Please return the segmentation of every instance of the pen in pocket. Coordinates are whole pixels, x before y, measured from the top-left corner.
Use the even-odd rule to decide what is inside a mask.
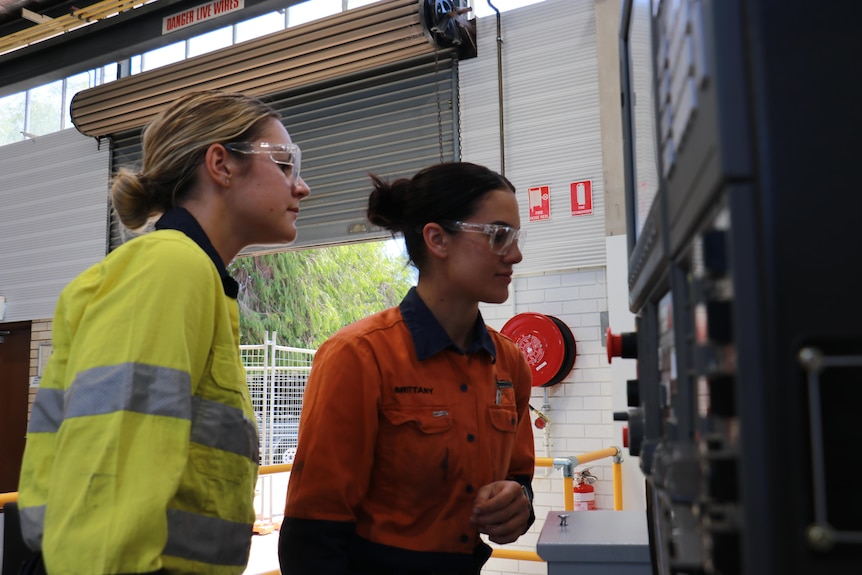
[[[500,380],[496,380],[496,393],[495,404],[500,406],[502,397],[503,389],[512,388],[513,386],[512,381]]]

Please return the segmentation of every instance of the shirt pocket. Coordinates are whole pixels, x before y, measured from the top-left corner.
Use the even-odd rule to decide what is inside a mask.
[[[383,408],[383,414],[390,424],[397,427],[406,426],[405,429],[413,429],[422,434],[432,435],[448,431],[453,426],[453,421],[449,411],[446,407],[402,407]]]
[[[423,490],[434,489],[435,485],[443,486],[455,467],[457,454],[453,448],[453,430],[454,421],[451,410],[444,406],[391,406],[382,408],[378,438],[375,468],[381,470],[381,488],[388,490],[394,495],[410,500],[411,495],[404,492],[416,490],[418,496]]]
[[[492,405],[489,411],[489,418],[493,428],[499,432],[510,434],[516,433],[518,424],[517,412],[514,405]]]
[[[214,347],[213,357],[208,374],[202,380],[194,404],[191,438],[192,444],[191,454],[196,469],[201,473],[233,481],[246,481],[252,467],[256,469],[259,459],[259,438],[244,371],[236,362],[236,352],[231,346],[223,345]]]

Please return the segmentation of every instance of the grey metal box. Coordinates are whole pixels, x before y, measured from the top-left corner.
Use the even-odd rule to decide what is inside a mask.
[[[591,511],[552,511],[548,514],[537,543],[537,554],[548,563],[548,575],[652,575],[646,514],[642,511],[625,511],[595,510]],[[565,526],[561,525],[560,515],[568,515]]]

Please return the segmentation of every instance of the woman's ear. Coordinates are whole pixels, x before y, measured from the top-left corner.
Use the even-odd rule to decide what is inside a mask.
[[[205,161],[206,173],[216,185],[227,187],[230,183],[233,172],[233,164],[231,161],[230,154],[222,144],[214,143],[209,146],[206,152]]]
[[[428,222],[423,228],[423,237],[429,253],[438,257],[446,257],[448,253],[449,244],[451,237],[441,225],[435,222]]]

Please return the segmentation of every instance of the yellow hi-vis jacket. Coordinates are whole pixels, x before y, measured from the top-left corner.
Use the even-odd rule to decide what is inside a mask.
[[[228,297],[223,286],[224,266],[205,252],[215,253],[203,231],[183,209],[177,227],[191,226],[198,243],[177,229],[161,229],[131,240],[73,280],[59,297],[53,324],[53,351],[33,407],[19,485],[19,506],[26,545],[41,552],[50,575],[146,573],[162,569],[170,573],[242,574],[248,560],[254,517],[253,500],[259,462],[257,427],[238,347],[238,308],[234,293]]]

